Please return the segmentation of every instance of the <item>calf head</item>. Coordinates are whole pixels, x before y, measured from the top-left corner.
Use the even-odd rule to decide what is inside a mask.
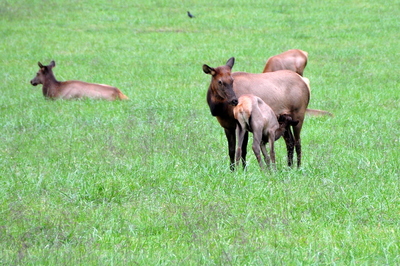
[[[212,76],[211,82],[209,88],[213,96],[220,101],[226,101],[230,104],[235,106],[238,104],[238,100],[233,90],[233,78],[231,74],[231,71],[234,64],[234,58],[232,57],[227,61],[226,65],[217,67],[218,68],[213,68],[205,64],[203,66],[203,71],[207,74]]]
[[[44,83],[49,76],[53,76],[52,68],[55,67],[55,61],[51,61],[51,62],[49,65],[45,66],[38,62],[38,65],[40,68],[36,75],[30,82],[33,86],[37,86],[39,84],[44,84]]]
[[[287,129],[288,131],[290,126],[295,126],[300,122],[297,120],[293,120],[291,116],[287,114],[280,114],[278,118],[279,128],[276,130],[275,135],[275,140],[279,139],[284,133]]]
[[[293,120],[291,116],[287,114],[282,114],[278,117],[278,121],[280,128],[287,128],[289,126],[295,126],[300,122],[297,120]]]

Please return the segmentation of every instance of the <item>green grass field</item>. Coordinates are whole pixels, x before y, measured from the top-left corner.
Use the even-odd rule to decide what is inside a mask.
[[[0,76],[2,81],[0,99],[1,117],[0,166],[0,265],[326,265],[400,265],[400,108],[399,78],[400,46],[400,2],[378,0],[342,1],[226,1],[118,1],[54,1],[2,0],[0,4]],[[311,81],[312,95],[309,107],[331,111],[335,117],[306,117],[302,133],[303,165],[299,170],[286,168],[286,151],[283,139],[276,143],[278,170],[274,173],[262,173],[249,146],[247,171],[230,172],[224,131],[209,111],[205,97],[210,78],[202,72],[202,65],[220,66],[233,56],[237,59],[233,71],[261,72],[268,57],[293,48],[309,52],[309,62],[304,74]],[[37,61],[47,65],[52,60],[56,61],[55,74],[58,80],[75,79],[112,85],[121,89],[131,100],[113,102],[92,100],[60,101],[44,100],[40,86],[32,87],[29,82],[38,70]],[[190,11],[197,17],[190,19],[185,13]]]

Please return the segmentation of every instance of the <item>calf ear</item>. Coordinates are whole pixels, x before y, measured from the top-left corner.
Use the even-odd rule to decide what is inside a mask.
[[[289,123],[293,126],[297,126],[297,125],[299,122],[299,120],[294,120]]]
[[[212,75],[215,75],[215,69],[205,64],[204,63],[203,68],[204,73]]]
[[[51,67],[55,67],[56,65],[54,60],[52,60],[49,66]]]
[[[235,59],[236,58],[232,57],[229,59],[228,60],[226,64],[229,68],[230,66],[230,69],[232,69],[235,61]]]
[[[44,66],[39,62],[38,61],[38,65],[40,68],[44,68]]]

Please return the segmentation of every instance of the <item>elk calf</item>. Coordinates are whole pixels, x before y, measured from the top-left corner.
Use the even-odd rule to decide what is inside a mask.
[[[129,98],[121,92],[118,88],[107,85],[90,83],[79,81],[72,80],[63,82],[57,81],[54,75],[52,70],[55,65],[55,61],[51,61],[49,65],[45,66],[38,62],[38,65],[40,68],[36,76],[29,82],[34,86],[38,86],[36,85],[41,84],[44,86],[42,88],[43,94],[46,98],[55,99],[60,98],[64,99],[85,98],[99,99],[114,100],[120,99],[121,100]]]
[[[278,138],[282,136],[286,129],[290,126],[296,126],[300,121],[293,121],[290,115],[285,114],[281,114],[278,120],[273,110],[259,97],[249,94],[245,94],[238,98],[239,103],[233,110],[235,119],[237,120],[237,125],[238,147],[236,153],[236,165],[238,165],[242,156],[242,146],[245,134],[248,130],[253,133],[253,141],[252,148],[255,155],[261,168],[263,168],[263,164],[261,159],[260,150],[262,151],[266,165],[270,167],[271,160],[275,168],[275,158],[274,143]],[[270,158],[268,155],[266,148],[266,143],[269,143],[270,149]]]
[[[308,53],[304,51],[297,49],[292,49],[277,55],[270,57],[267,62],[263,71],[263,73],[268,72],[272,72],[280,70],[291,70],[297,73],[302,76],[305,68],[307,64],[308,57]]]

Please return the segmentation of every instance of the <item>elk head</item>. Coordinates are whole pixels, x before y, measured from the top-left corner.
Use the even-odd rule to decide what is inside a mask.
[[[231,105],[235,106],[238,104],[238,100],[233,89],[233,78],[231,74],[231,70],[234,64],[234,56],[227,61],[226,65],[215,68],[213,68],[205,64],[203,65],[203,69],[204,73],[211,75],[212,77],[209,89],[211,90],[211,93],[214,98],[215,99],[220,102],[227,101]]]
[[[37,86],[39,84],[44,84],[45,80],[49,73],[52,73],[52,68],[55,67],[55,61],[51,61],[51,62],[48,66],[44,66],[42,63],[38,62],[38,65],[40,68],[36,75],[30,82],[33,86]]]

